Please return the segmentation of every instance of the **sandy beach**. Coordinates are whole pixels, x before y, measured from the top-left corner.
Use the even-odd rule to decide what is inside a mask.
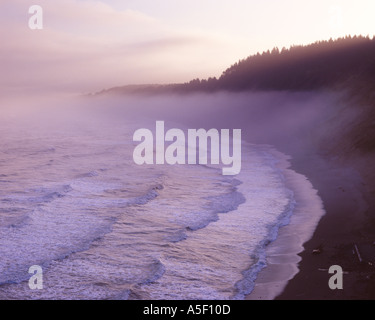
[[[313,169],[308,167],[308,161],[302,164],[295,161],[294,166],[297,170],[306,174],[312,182],[323,202],[326,213],[322,218],[312,238],[304,246],[304,250],[300,255],[302,260],[299,264],[300,272],[289,282],[284,291],[276,299],[371,299],[375,298],[374,255],[375,248],[370,231],[374,225],[369,214],[375,203],[370,201],[371,189],[369,185],[355,169],[334,167],[324,169],[322,166],[319,174],[314,174]],[[338,265],[342,267],[344,272],[344,290],[331,290],[328,286],[329,277],[328,270],[331,265]],[[313,250],[319,248],[321,252],[314,255]],[[355,246],[358,248],[359,256],[356,251]]]
[[[355,299],[371,299],[375,298],[374,265],[368,264],[373,261],[375,249],[369,231],[373,226],[367,214],[373,204],[369,200],[370,192],[361,176],[353,170],[346,168],[332,167],[323,160],[312,159],[302,162],[292,161],[294,170],[304,173],[311,181],[323,202],[325,214],[321,219],[311,239],[304,244],[303,248],[295,248],[294,252],[300,249],[299,260],[293,253],[289,258],[287,254],[282,255],[286,260],[269,258],[269,266],[257,279],[255,290],[249,295],[247,299],[272,299],[278,291],[283,290],[276,295],[276,299],[288,300]],[[277,240],[269,246],[269,254],[276,251],[279,255],[285,248],[284,244],[290,250],[296,228],[292,220],[291,224],[281,229]],[[344,272],[344,290],[331,290],[327,284],[331,276],[327,270],[333,265],[338,265],[342,267]],[[285,287],[285,282],[280,280],[292,274],[296,273]],[[302,200],[300,210],[309,210],[309,206],[303,207],[304,202]],[[359,250],[362,261],[360,261],[355,249],[355,244]],[[318,167],[320,174],[313,174]],[[319,253],[313,253],[317,248]],[[293,269],[298,266],[298,270]],[[296,212],[298,215],[298,206]]]
[[[353,142],[361,139],[365,130],[363,120],[368,109],[364,108],[361,113],[353,119],[353,123],[349,130],[344,126],[346,116],[336,118],[333,125],[328,121],[323,121],[323,125],[319,129],[311,128],[312,133],[308,139],[315,140],[315,145],[304,143],[305,149],[289,149],[289,153],[292,157],[291,162],[291,169],[307,177],[323,202],[325,214],[321,219],[311,239],[304,244],[303,250],[299,255],[301,261],[297,262],[299,271],[288,283],[276,299],[283,300],[371,299],[375,299],[375,240],[373,236],[374,225],[374,183],[373,158],[357,149],[353,146]],[[277,283],[269,284],[279,279],[271,268],[258,278],[256,288],[248,299],[267,299],[269,294],[273,292]],[[333,276],[327,272],[332,265],[338,265],[342,267],[344,273],[343,280],[343,290],[331,290],[328,285],[329,278]],[[293,230],[293,223],[280,231],[280,236],[271,246],[282,246],[283,238]],[[350,109],[355,107],[355,102],[350,104],[343,103],[339,98],[338,107],[342,113],[350,113]],[[284,262],[280,263],[275,270],[285,270]],[[320,147],[325,140],[330,146]],[[324,127],[325,134],[318,132]],[[265,291],[264,282],[268,283]],[[317,134],[324,138],[316,138]],[[258,287],[264,288],[259,291]],[[352,125],[356,130],[352,130]],[[359,130],[362,126],[363,131]]]
[[[300,239],[292,240],[296,233],[303,233],[304,224],[309,224],[308,219],[297,227],[293,220],[291,224],[281,229],[277,240],[269,246],[268,267],[259,274],[254,292],[247,299],[339,299],[373,299],[375,295],[375,249],[373,231],[375,224],[374,215],[374,182],[373,157],[357,147],[355,141],[359,141],[365,146],[371,142],[371,138],[363,139],[366,128],[365,122],[371,109],[357,106],[361,103],[357,99],[344,91],[337,92],[265,93],[252,98],[250,93],[247,105],[242,105],[233,98],[232,112],[242,117],[225,115],[229,111],[223,107],[224,101],[215,106],[218,116],[210,120],[189,120],[204,127],[217,126],[242,127],[246,142],[269,144],[290,157],[290,169],[308,179],[313,190],[308,191],[313,195],[315,191],[321,200],[325,213],[315,226],[305,226],[306,230],[315,230],[314,234],[303,234],[303,238],[310,239],[301,246]],[[298,182],[290,178],[291,188],[296,191],[297,205],[295,219],[299,216],[306,218],[309,214],[316,216],[315,210],[320,210],[316,200],[303,198],[307,190],[298,190]],[[331,275],[327,270],[333,265],[340,265],[344,272],[344,290],[330,290],[328,284]],[[209,114],[212,108],[202,106],[199,111],[201,115]],[[274,121],[278,122],[279,130],[273,131]],[[303,118],[299,115],[305,112],[308,116]],[[286,170],[286,178],[290,177]]]
[[[282,293],[290,280],[294,278],[299,271],[298,265],[301,260],[300,254],[304,249],[303,244],[311,238],[321,218],[325,213],[322,201],[308,179],[303,175],[297,173],[290,168],[290,161],[286,158],[277,165],[282,170],[287,186],[294,192],[295,204],[293,213],[289,224],[279,229],[278,236],[276,240],[268,245],[266,252],[267,258],[267,267],[259,274],[253,291],[245,298],[248,300],[273,300]]]

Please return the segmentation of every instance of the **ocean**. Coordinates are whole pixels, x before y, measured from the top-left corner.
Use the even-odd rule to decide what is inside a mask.
[[[267,265],[267,245],[276,239],[280,228],[290,222],[296,204],[295,193],[286,182],[284,171],[279,164],[282,160],[272,146],[242,142],[242,170],[237,176],[223,176],[220,167],[207,165],[135,165],[132,156],[134,145],[132,136],[135,129],[149,126],[151,122],[125,118],[96,116],[94,112],[87,114],[89,107],[82,110],[52,113],[39,110],[31,115],[20,116],[9,113],[0,120],[0,299],[243,299],[253,290],[257,276]],[[31,276],[28,271],[34,264],[43,268],[43,290],[29,290],[28,281]]]

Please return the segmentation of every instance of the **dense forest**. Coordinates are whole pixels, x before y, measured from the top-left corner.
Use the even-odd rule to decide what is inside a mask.
[[[277,48],[253,55],[239,61],[223,72],[219,78],[197,79],[182,84],[129,86],[113,88],[104,92],[134,93],[181,92],[204,91],[208,92],[225,90],[230,91],[261,90],[290,90],[294,91],[305,90],[312,90],[326,88],[335,88],[345,86],[358,87],[372,85],[375,80],[375,38],[356,36],[348,36],[336,40],[320,41],[304,46],[293,46],[288,49],[284,48],[280,49]]]
[[[361,119],[352,124],[349,134],[353,148],[367,152],[375,150],[375,38],[356,36],[336,39],[338,40],[321,41],[305,46],[293,46],[288,49],[284,48],[280,50],[275,48],[262,54],[258,53],[236,63],[223,72],[219,78],[195,79],[187,83],[163,85],[136,85],[120,87],[104,90],[99,94],[137,94],[182,93],[229,91],[233,92],[246,91],[281,91],[337,90],[348,92],[346,99],[351,105],[365,107]]]
[[[322,41],[306,46],[294,46],[289,49],[278,50],[278,48],[252,56],[240,61],[227,69],[217,81],[199,81],[200,85],[209,89],[216,88],[234,91],[249,90],[309,90],[344,85],[354,81],[375,81],[375,39],[360,37],[347,37],[336,40]],[[187,86],[194,86],[194,82],[190,82]]]
[[[280,51],[277,47],[272,50],[251,56],[236,63],[223,72],[222,76],[218,79],[201,80],[197,79],[183,85],[187,90],[227,90],[232,91],[255,90],[310,90],[348,85],[354,83],[373,82],[375,78],[375,40],[368,37],[346,37],[335,40],[321,41],[305,46],[293,46],[288,49],[284,48]]]

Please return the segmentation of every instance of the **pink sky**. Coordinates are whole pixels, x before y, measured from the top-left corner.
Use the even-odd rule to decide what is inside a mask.
[[[375,6],[373,0],[343,1],[330,0],[324,1],[287,0],[283,1],[223,0],[127,0],[52,0],[2,0],[0,7],[0,31],[2,42],[0,49],[0,68],[5,76],[0,79],[2,90],[52,90],[78,92],[90,92],[110,87],[136,83],[159,83],[184,82],[199,77],[220,76],[221,72],[238,60],[256,52],[283,46],[288,47],[293,44],[305,44],[319,40],[351,34],[374,35],[375,23],[373,17]],[[32,30],[28,29],[29,6],[39,4],[44,9],[44,30]]]

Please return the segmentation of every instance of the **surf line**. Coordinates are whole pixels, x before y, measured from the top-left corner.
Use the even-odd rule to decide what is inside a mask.
[[[223,165],[222,172],[223,175],[236,175],[240,173],[241,169],[241,129],[233,129],[232,136],[229,129],[221,129],[220,132],[216,129],[204,130],[206,129],[187,129],[187,139],[184,130],[176,128],[171,129],[165,132],[165,126],[164,121],[156,121],[155,128],[155,139],[152,131],[148,129],[144,128],[136,130],[133,135],[133,142],[141,142],[134,148],[133,155],[133,160],[138,165],[151,165],[156,164],[161,165],[165,164],[174,165],[182,165],[186,164],[193,165],[195,164],[208,165],[208,155],[210,155],[210,163],[214,165]],[[210,154],[208,151],[208,143],[210,140]],[[166,147],[165,142],[170,144]],[[186,149],[186,139],[188,144]]]

